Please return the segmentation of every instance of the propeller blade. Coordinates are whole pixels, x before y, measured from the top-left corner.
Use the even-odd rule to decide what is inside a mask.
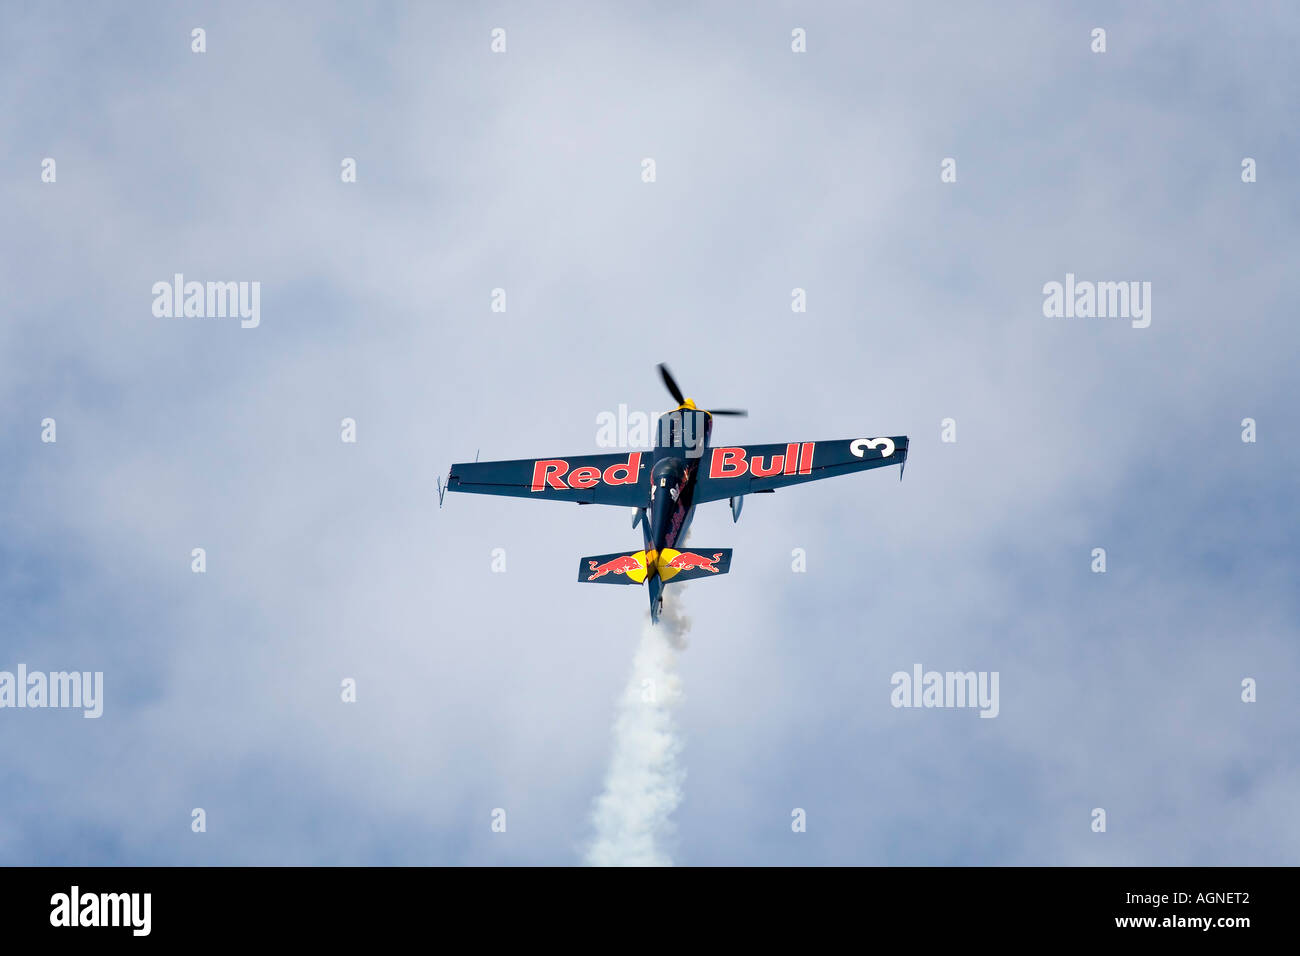
[[[745,409],[709,409],[709,414],[716,416],[724,416],[747,417],[748,413]]]
[[[685,403],[685,399],[684,395],[664,363],[659,363],[658,368],[664,383],[673,398],[681,405]]]

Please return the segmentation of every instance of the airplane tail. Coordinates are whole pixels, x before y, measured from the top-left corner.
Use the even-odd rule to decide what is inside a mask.
[[[616,553],[584,557],[580,559],[578,578],[579,583],[596,583],[630,585],[648,584],[652,622],[657,622],[662,608],[662,589],[667,583],[712,577],[729,571],[732,549],[702,549],[698,552],[666,549],[658,553],[642,551]]]
[[[657,554],[645,551],[623,552],[584,557],[580,559],[578,578],[579,583],[597,583],[630,585],[639,585],[646,582],[647,578],[657,578],[663,583],[707,578],[729,572],[732,549],[701,549],[697,551],[682,551],[666,548]]]

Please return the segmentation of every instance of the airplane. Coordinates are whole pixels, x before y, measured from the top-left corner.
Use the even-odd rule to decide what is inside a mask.
[[[729,572],[732,552],[727,547],[680,551],[698,504],[728,499],[734,523],[738,521],[745,495],[774,492],[779,487],[898,464],[901,478],[908,451],[908,437],[900,436],[739,446],[709,446],[714,416],[747,416],[745,409],[702,409],[684,395],[665,364],[657,365],[664,384],[678,406],[660,417],[653,451],[452,464],[445,484],[438,480],[439,507],[447,491],[621,506],[634,509],[632,527],[642,526],[643,544],[640,550],[581,557],[578,582],[647,586],[652,621],[657,623],[663,606],[662,590],[667,583],[708,578]]]

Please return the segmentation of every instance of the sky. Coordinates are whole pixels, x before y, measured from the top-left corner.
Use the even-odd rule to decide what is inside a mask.
[[[670,406],[653,366],[664,360],[701,406],[747,406],[750,417],[717,421],[715,445],[909,435],[909,463],[751,498],[735,524],[723,502],[699,508],[691,547],[734,549],[730,574],[679,590],[690,631],[677,659],[683,795],[666,848],[677,865],[1280,865],[1300,856],[1298,451],[1297,10],[1287,3],[1068,6],[1025,3],[604,6],[581,4],[5,4],[0,14],[0,670],[103,672],[103,711],[0,708],[0,862],[7,864],[579,865],[592,838],[592,809],[610,761],[612,724],[646,617],[643,593],[575,586],[576,560],[640,545],[627,509],[451,495],[440,510],[435,483],[452,462],[596,453],[599,414]],[[893,707],[891,676],[914,669],[998,673],[1000,712]],[[260,282],[260,320],[155,316],[153,286],[179,273],[188,280]],[[1045,284],[1082,280],[1150,283],[1150,323],[1044,315]]]

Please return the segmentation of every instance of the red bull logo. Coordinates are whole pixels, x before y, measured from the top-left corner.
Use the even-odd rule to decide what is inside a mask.
[[[560,489],[589,489],[602,481],[609,485],[637,484],[643,452],[632,452],[626,462],[616,462],[603,470],[592,466],[582,466],[570,471],[570,463],[562,459],[539,460],[535,462],[530,488],[534,492],[540,492],[547,488]]]
[[[718,447],[713,449],[708,477],[712,479],[739,477],[748,474],[758,478],[768,477],[780,474],[789,475],[811,475],[815,446],[815,442],[789,443],[784,454],[760,455],[748,456],[744,447]]]
[[[696,568],[716,573],[720,570],[715,566],[722,556],[722,552],[715,553],[711,559],[692,552],[680,552],[667,563],[665,567],[681,570]]]
[[[627,574],[636,580],[636,572],[643,571],[643,567],[634,555],[622,555],[603,563],[599,563],[593,560],[588,562],[591,573],[588,577],[588,581],[594,580],[608,574]]]

